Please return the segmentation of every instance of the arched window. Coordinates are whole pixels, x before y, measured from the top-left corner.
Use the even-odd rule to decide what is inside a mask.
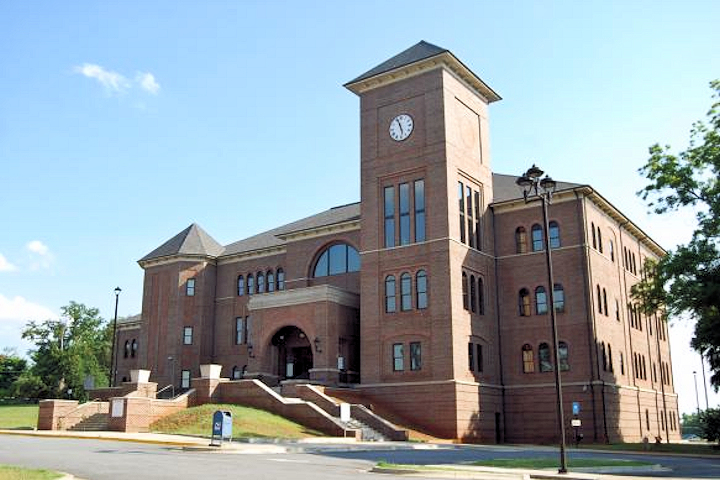
[[[555,221],[551,221],[549,224],[549,236],[550,248],[558,248],[561,246],[560,237],[559,224]]]
[[[603,307],[604,315],[607,316],[608,316],[608,310],[607,297],[607,293],[605,288],[603,288],[602,291],[603,303]]]
[[[612,355],[612,349],[610,344],[608,343],[607,347],[608,351],[608,369],[610,372],[614,372],[613,362]]]
[[[470,275],[469,279],[470,293],[470,309],[474,314],[476,311],[476,302],[477,298],[476,291],[475,277],[474,275]]]
[[[595,249],[597,249],[597,244],[596,233],[595,229],[594,222],[591,222],[592,240],[592,247]]]
[[[611,261],[613,262],[615,261],[614,248],[614,244],[612,240],[609,240],[609,250]]]
[[[265,278],[263,273],[258,271],[257,276],[257,293],[261,294],[265,292]]]
[[[135,358],[137,353],[138,347],[138,343],[136,339],[133,339],[131,343],[131,357],[134,358]]]
[[[602,367],[603,371],[607,371],[607,354],[605,344],[604,342],[601,342],[601,347]]]
[[[285,274],[283,269],[278,267],[277,272],[277,290],[280,291],[285,290]]]
[[[565,307],[564,289],[562,285],[555,283],[553,291],[553,299],[554,307],[556,312],[563,312]]]
[[[236,366],[233,366],[232,369],[231,378],[234,380],[240,379],[241,377],[241,373],[240,369]]]
[[[521,226],[516,229],[515,233],[516,249],[516,253],[527,253],[527,235],[526,231],[524,227]]]
[[[548,372],[553,371],[553,367],[551,357],[550,349],[547,343],[541,343],[538,348],[539,361],[540,367],[540,372]]]
[[[468,280],[466,272],[462,272],[462,288],[463,304],[463,308],[466,310],[470,309],[469,308],[468,289]]]
[[[597,235],[598,247],[600,253],[603,253],[603,249],[602,234],[600,228],[598,227]]]
[[[599,285],[596,285],[597,300],[598,312],[601,313],[602,313],[602,306],[601,289]]]
[[[542,251],[544,248],[544,239],[543,230],[541,226],[537,224],[533,225],[531,230],[532,240],[532,251]]]
[[[266,274],[267,288],[267,292],[271,292],[275,291],[275,276],[273,271],[272,270],[268,270]]]
[[[325,249],[319,256],[314,269],[314,277],[321,277],[360,271],[360,258],[356,249],[349,245],[344,243],[339,244],[335,244]]]
[[[388,313],[392,313],[396,312],[396,283],[394,275],[390,275],[385,278],[385,311]]]
[[[484,315],[484,283],[482,277],[478,276],[478,314],[483,315]]]
[[[130,353],[130,345],[129,341],[125,341],[124,346],[124,358],[128,358]]]
[[[411,290],[412,282],[411,277],[409,273],[406,272],[400,275],[401,297],[401,311],[409,311],[412,307],[412,294]]]
[[[254,278],[252,274],[248,274],[250,275],[247,275],[247,295],[251,295],[255,293],[255,289]]]
[[[531,316],[531,309],[530,294],[527,289],[524,288],[519,291],[519,316]]]
[[[237,295],[239,296],[243,296],[245,292],[245,280],[243,276],[244,275],[239,275],[237,279]]]
[[[536,314],[547,314],[548,310],[547,294],[545,288],[542,286],[538,286],[535,290]]]
[[[561,371],[569,371],[569,352],[568,347],[566,342],[560,341],[558,344],[558,353],[560,368]]]
[[[419,270],[416,274],[416,283],[417,305],[417,309],[426,309],[428,304],[428,284],[427,275],[425,270]]]
[[[522,348],[522,353],[523,373],[533,373],[535,370],[534,359],[534,355],[532,346],[528,344],[524,344]]]

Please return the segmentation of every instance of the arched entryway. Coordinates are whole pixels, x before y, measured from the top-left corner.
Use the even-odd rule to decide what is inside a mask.
[[[308,379],[310,370],[313,366],[313,357],[311,345],[309,340],[304,332],[295,326],[285,326],[278,331],[273,337],[271,342],[277,353],[277,357],[278,375],[281,380],[286,379]]]

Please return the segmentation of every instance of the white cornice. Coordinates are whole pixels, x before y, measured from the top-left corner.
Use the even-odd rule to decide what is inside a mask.
[[[198,263],[203,262],[205,263],[216,264],[215,257],[203,255],[199,255],[179,254],[177,255],[165,256],[151,259],[138,261],[138,264],[144,269],[180,262],[185,262]]]
[[[218,265],[223,265],[240,261],[265,257],[281,255],[286,253],[286,247],[283,245],[279,246],[275,246],[257,249],[218,257],[217,261]]]
[[[311,238],[351,231],[360,230],[360,219],[348,221],[307,229],[292,231],[276,235],[277,237],[283,240],[288,241]]]
[[[248,305],[251,311],[263,309],[283,307],[320,302],[327,302],[334,303],[354,308],[359,308],[360,304],[360,298],[358,294],[351,293],[330,285],[319,285],[314,287],[299,288],[281,291],[277,291],[266,294],[253,295],[250,299]]]

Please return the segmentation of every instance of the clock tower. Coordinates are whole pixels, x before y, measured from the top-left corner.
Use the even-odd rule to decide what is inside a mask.
[[[501,98],[449,51],[422,41],[346,84],[348,89],[360,96],[361,122],[361,387],[366,395],[383,404],[393,404],[397,414],[418,423],[432,411],[436,433],[449,438],[471,438],[493,442],[500,429],[501,396],[497,330],[495,267],[492,225],[488,205],[492,200],[492,177],[488,139],[488,105]]]

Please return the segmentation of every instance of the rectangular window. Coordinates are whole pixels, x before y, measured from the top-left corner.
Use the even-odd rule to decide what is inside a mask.
[[[468,347],[468,366],[470,371],[474,371],[475,365],[475,360],[474,356],[475,352],[474,344],[469,342]]]
[[[181,373],[181,383],[180,387],[184,389],[186,389],[190,388],[190,370],[182,370]]]
[[[186,281],[186,296],[194,296],[195,292],[195,278],[191,278]]]
[[[424,180],[418,180],[414,182],[414,189],[415,229],[415,242],[424,242],[426,238],[425,211],[425,195]]]
[[[394,191],[394,186],[385,187],[384,192],[384,234],[385,242],[384,244],[386,248],[393,247],[395,246],[395,214]]]
[[[483,371],[484,364],[483,353],[483,346],[479,344],[476,345],[477,367],[477,371],[480,373],[484,372]]]
[[[246,315],[245,320],[245,343],[247,344],[251,344],[252,342],[252,326],[251,317]]]
[[[245,343],[245,323],[243,317],[236,317],[235,322],[235,344],[240,345]]]
[[[403,344],[393,344],[393,371],[404,371],[404,361]]]
[[[183,344],[186,345],[192,345],[193,341],[193,327],[184,327],[183,334]]]
[[[481,215],[481,196],[479,191],[474,192],[475,199],[474,203],[475,213],[475,235],[476,239],[475,242],[475,246],[478,250],[482,250],[482,244]]]
[[[416,371],[421,369],[421,342],[410,342],[410,370]]]
[[[399,202],[400,224],[400,245],[406,245],[410,243],[410,188],[408,183],[401,183],[399,186]]]
[[[465,218],[465,211],[464,188],[462,182],[458,182],[458,200],[460,232],[460,239],[461,243],[466,243]]]
[[[473,227],[473,210],[472,206],[473,202],[472,188],[470,186],[466,186],[466,207],[467,229],[468,242],[469,246],[474,248],[475,244],[474,239],[475,239]]]

